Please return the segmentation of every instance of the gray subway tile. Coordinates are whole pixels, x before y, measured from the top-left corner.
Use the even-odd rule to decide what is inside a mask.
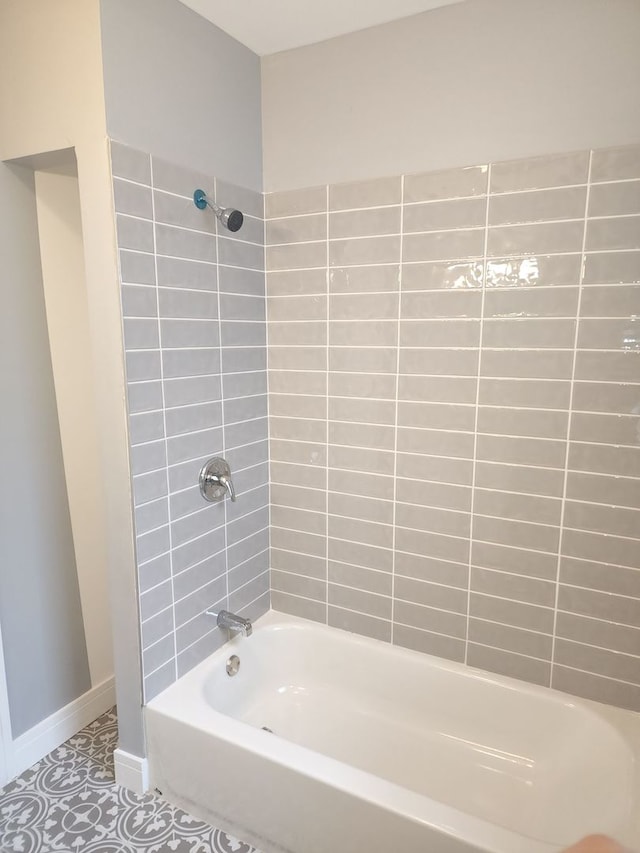
[[[554,611],[552,607],[538,606],[528,603],[494,597],[472,591],[470,598],[470,616],[481,619],[548,634],[553,633]]]
[[[556,665],[553,670],[552,687],[559,690],[589,699],[614,705],[634,711],[640,710],[640,688],[636,685],[629,684],[562,666]]]
[[[498,225],[553,220],[576,219],[583,218],[585,214],[586,186],[584,187],[572,187],[531,192],[513,193],[491,198],[489,208],[489,226]]]
[[[484,165],[475,166],[409,175],[405,176],[404,187],[404,202],[426,201],[483,195],[487,190],[487,183],[488,167]]]
[[[136,552],[139,565],[161,555],[169,550],[169,530],[168,525],[158,529],[136,537]]]
[[[131,447],[130,459],[131,471],[134,476],[140,474],[166,467],[166,453],[164,440],[159,440]]]
[[[219,505],[214,506],[208,505],[191,515],[171,521],[172,548],[176,548],[201,536],[208,533],[218,525],[223,524],[224,518]]]
[[[407,319],[405,308],[405,301],[403,297],[401,310],[400,343],[401,347],[441,347],[474,348],[478,346],[480,341],[480,320],[461,319],[445,320]]]
[[[591,178],[593,182],[640,178],[640,145],[630,145],[618,147],[594,150],[592,155]]]
[[[259,270],[265,270],[265,254],[264,247],[220,236],[218,238],[218,260],[220,264],[230,266]]]
[[[393,641],[394,645],[462,663],[465,657],[465,645],[464,641],[427,631],[398,624],[394,624]]]
[[[474,541],[472,545],[471,561],[474,566],[497,570],[506,573],[515,572],[520,575],[549,580],[555,580],[557,573],[557,554],[529,550],[508,546],[502,542],[497,543]]]
[[[271,597],[272,606],[274,610],[322,623],[326,623],[326,603],[315,601],[305,598],[280,592],[276,590],[272,590]]]
[[[553,608],[555,604],[555,583],[550,580],[539,579],[507,572],[503,572],[472,566],[470,587],[474,592],[506,599]],[[518,567],[515,563],[512,570],[517,571]]]
[[[116,212],[119,213],[151,220],[153,215],[152,193],[148,187],[115,178],[113,179],[114,202]]]
[[[591,187],[589,203],[589,216],[593,217],[632,214],[640,214],[640,181],[633,181],[629,182],[605,184],[597,184]]]
[[[473,377],[431,376],[412,375],[401,375],[398,379],[398,399],[407,401],[437,403],[475,403],[476,397],[477,379]]]
[[[364,544],[331,538],[328,541],[328,559],[332,561],[343,562],[376,570],[390,572],[392,567],[392,550]]]
[[[399,600],[395,602],[394,615],[394,622],[408,627],[431,631],[436,633],[463,640],[466,632],[466,615],[446,611]]]
[[[599,251],[640,249],[640,216],[625,216],[608,219],[590,219],[587,226],[586,251]]]
[[[169,662],[173,662],[175,654],[175,642],[173,634],[166,636],[145,650],[142,656],[143,671],[145,675],[150,675]]]
[[[264,218],[264,195],[257,191],[216,178],[216,199],[219,204],[224,207],[234,207],[241,210],[246,214],[256,218]]]
[[[391,622],[368,615],[347,610],[329,604],[328,609],[328,622],[330,626],[390,643],[391,635]]]
[[[395,579],[394,594],[395,598],[408,602],[431,607],[456,613],[466,613],[467,605],[467,590],[410,578],[399,576]]]
[[[135,506],[153,500],[167,494],[168,489],[167,474],[165,470],[161,470],[146,474],[132,477],[134,500]]]
[[[112,171],[113,175],[122,178],[139,183],[150,185],[151,179],[150,155],[111,139],[110,140],[110,147]]]
[[[159,439],[164,438],[164,420],[162,412],[157,411],[130,415],[129,422],[129,434],[130,442],[132,447],[138,444]]]
[[[640,646],[640,629],[603,620],[591,618],[562,611],[557,613],[556,632],[557,636],[598,647],[632,654],[636,654]]]
[[[327,207],[327,190],[326,186],[268,193],[265,197],[265,215],[267,219],[326,211]]]
[[[486,198],[473,198],[408,205],[404,207],[403,227],[404,233],[437,231],[449,229],[480,227],[485,226],[486,208]]]
[[[240,588],[229,592],[229,609],[233,612],[241,614],[246,613],[245,608],[249,608],[256,599],[261,599],[269,596],[269,572],[265,571],[262,575],[253,579]],[[262,612],[269,608],[265,607]]]
[[[546,254],[579,252],[582,247],[584,228],[584,221],[567,221],[563,222],[516,225],[490,227],[488,236],[487,255],[494,256],[529,254],[534,255],[538,253]]]
[[[574,319],[538,318],[511,319],[505,318],[488,318],[484,321],[482,342],[484,347],[507,348],[552,348],[556,349],[573,348],[574,343],[576,322]]]
[[[135,250],[145,252],[154,252],[154,246],[153,225],[150,221],[122,214],[117,214],[116,219],[118,248]]]
[[[469,622],[469,642],[480,645],[540,659],[550,661],[553,641],[551,636],[497,623],[472,618]]]
[[[272,547],[270,550],[271,558],[271,568],[283,572],[288,572],[313,578],[326,580],[327,570],[327,562],[325,557],[314,556],[306,554],[297,553],[290,551]]]
[[[577,412],[572,412],[570,440],[575,441],[598,443],[607,443],[636,446],[638,442],[640,419],[640,415],[600,414],[588,412]]]
[[[480,434],[477,437],[477,445],[476,458],[481,461],[534,466],[563,469],[565,465],[566,450],[564,442],[557,440],[516,437],[510,436],[496,436]]]
[[[589,163],[589,151],[579,152],[508,161],[493,164],[491,171],[491,192],[508,192],[527,189],[561,186],[586,183]]]
[[[397,236],[383,236],[375,238],[371,237],[340,239],[335,239],[329,242],[329,267],[342,267],[351,265],[370,264],[397,264],[400,260],[400,252],[401,238]]]
[[[184,377],[209,376],[220,372],[220,357],[218,349],[204,347],[196,349],[172,349],[163,351],[162,356],[163,376],[166,381]]]
[[[164,665],[152,673],[144,676],[144,694],[145,702],[149,702],[157,695],[173,683],[176,679],[176,665],[175,660],[171,659]]]
[[[624,476],[640,477],[640,447],[611,446],[598,444],[585,444],[572,442],[569,451],[568,467],[573,470],[609,474],[618,474]]]
[[[174,631],[173,607],[169,607],[145,621],[141,626],[141,637],[143,650],[148,648],[169,634]]]
[[[605,284],[610,283],[614,284],[635,283],[640,282],[640,252],[631,251],[629,252],[619,252],[589,253],[585,259],[584,283],[588,285],[595,284]]]
[[[156,250],[159,256],[166,256],[193,261],[199,261],[211,263],[216,263],[216,242],[212,235],[160,223],[155,224]],[[160,264],[166,263],[159,259]]]
[[[513,493],[523,493],[533,495],[544,495],[554,498],[562,498],[565,473],[561,470],[520,466],[513,464],[504,464],[491,462],[477,461],[475,483],[477,488],[495,489]]]
[[[519,655],[512,652],[499,649],[491,648],[474,643],[468,643],[467,660],[468,665],[481,669],[544,686],[548,686],[550,682],[550,675],[551,667],[549,662]]]
[[[214,319],[218,317],[217,297],[215,293],[204,291],[200,292],[196,291],[159,287],[158,294],[160,318],[208,319]]]
[[[330,185],[329,190],[329,207],[331,211],[357,208],[374,207],[380,205],[387,205],[398,204],[401,200],[401,177],[389,177],[349,183]]]
[[[266,288],[268,297],[275,296],[323,294],[327,292],[327,271],[324,267],[315,269],[270,271],[266,274]]]
[[[470,258],[482,256],[484,252],[484,229],[442,231],[418,234],[406,234],[403,240],[402,251],[402,259],[404,263],[419,261],[436,261],[441,260]]]
[[[266,250],[266,270],[270,273],[274,271],[301,270],[326,267],[327,263],[327,245],[325,240],[321,242],[293,243],[281,245],[269,245]]]
[[[225,293],[264,298],[266,285],[264,272],[260,270],[245,269],[232,267],[223,267],[218,267],[218,280],[220,293]]]
[[[329,235],[330,239],[375,236],[400,233],[401,209],[398,205],[392,207],[370,208],[362,210],[343,212],[332,212],[329,217]]]
[[[120,250],[119,254],[120,260],[120,271],[122,283],[145,285],[156,285],[156,280],[155,259],[153,255],[127,250]]]
[[[580,253],[557,255],[547,255],[537,252],[535,254],[522,257],[496,258],[487,261],[487,288],[515,288],[576,286],[580,283],[582,271],[582,257]],[[553,298],[561,298],[561,294],[557,293]]]
[[[609,593],[569,586],[561,584],[559,588],[558,603],[558,610],[566,612],[637,628],[640,627],[640,611],[637,600]]]
[[[638,510],[572,501],[566,501],[563,521],[564,527],[621,536],[640,538],[640,514]]]
[[[269,547],[269,533],[268,529],[262,529],[257,531],[246,538],[232,545],[227,548],[227,564],[229,571],[237,566],[242,564],[257,554],[265,550]]]
[[[559,498],[555,498],[481,489],[476,487],[474,494],[474,512],[483,515],[507,519],[535,522],[543,524],[559,525],[561,516],[561,502]]]
[[[200,211],[194,204],[192,196],[188,198],[169,193],[154,188],[153,197],[155,219],[157,223],[165,224],[207,233],[212,235],[210,239],[215,240],[215,217],[208,211]]]
[[[568,381],[522,378],[515,379],[497,377],[491,378],[482,376],[479,383],[479,405],[506,407],[516,407],[534,409],[553,409],[568,410],[572,385]]]
[[[392,575],[388,572],[372,570],[364,567],[350,565],[335,561],[329,561],[328,568],[328,579],[330,583],[346,586],[384,596],[390,597],[392,590]]]
[[[397,552],[395,556],[394,570],[397,577],[401,576],[414,579],[466,590],[468,586],[468,565],[428,556]]]
[[[568,412],[545,410],[516,409],[501,407],[487,407],[481,406],[478,411],[477,429],[479,433],[502,435],[512,435],[559,439],[566,439],[568,419]]]
[[[140,596],[140,611],[142,622],[158,614],[173,604],[173,597],[171,581],[167,580],[146,592]]]
[[[636,569],[640,569],[640,547],[637,539],[597,533],[590,531],[582,531],[565,528],[563,532],[562,543],[562,553],[567,556],[583,559],[609,563]]]
[[[137,413],[147,411],[157,410],[162,408],[162,389],[160,381],[142,381],[144,382],[129,383],[127,387],[127,394],[130,413]]]
[[[550,525],[546,526],[539,524],[513,519],[475,515],[473,533],[475,539],[487,542],[502,543],[526,549],[538,550],[553,553],[557,553],[559,537],[559,527]]]
[[[193,206],[193,191],[199,187],[203,189],[209,197],[215,197],[213,189],[213,178],[205,174],[153,155],[152,160],[154,188],[165,190],[188,199]]]
[[[623,595],[640,599],[640,573],[636,570],[568,557],[562,556],[560,563],[560,582],[569,585],[598,590],[604,592]]]
[[[380,619],[391,620],[392,602],[390,597],[330,583],[328,583],[328,601],[330,609],[334,607],[343,608]]]
[[[157,319],[130,319],[124,318],[123,323],[124,341],[126,351],[142,349],[153,349],[159,347],[159,329]]]
[[[484,264],[482,260],[464,261],[448,261],[402,264],[402,291],[445,290],[453,290],[458,292],[482,287],[484,276]]]
[[[126,373],[128,382],[136,382],[144,380],[149,380],[160,379],[161,375],[161,362],[159,350],[143,351],[134,350],[126,353]]]

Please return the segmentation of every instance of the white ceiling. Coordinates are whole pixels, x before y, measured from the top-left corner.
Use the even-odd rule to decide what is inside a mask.
[[[309,44],[461,1],[457,0],[390,0],[180,0],[187,6],[212,22],[259,55],[265,55]]]

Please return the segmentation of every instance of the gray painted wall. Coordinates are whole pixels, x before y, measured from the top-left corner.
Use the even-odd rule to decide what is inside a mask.
[[[175,0],[101,0],[101,16],[107,129],[111,138],[190,168],[217,175],[234,183],[256,190],[262,190],[261,99],[260,60],[253,52]]]
[[[635,0],[472,0],[306,47],[263,58],[264,182],[267,192],[589,148],[632,143],[640,141],[640,50],[640,4]]]
[[[68,505],[41,276],[33,172],[25,168],[0,165],[0,257],[2,261],[3,303],[0,315],[0,363],[5,366],[0,375],[0,396],[3,408],[0,424],[0,464],[3,486],[0,492],[0,610],[13,737],[19,735],[91,688]]]

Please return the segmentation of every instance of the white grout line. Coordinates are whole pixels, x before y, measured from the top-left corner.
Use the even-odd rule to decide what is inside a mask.
[[[169,474],[166,460],[165,462],[165,471],[167,490],[167,528],[169,547],[169,556],[173,627],[174,631],[174,679],[177,679],[177,652],[175,632],[176,625],[175,606],[175,594],[173,578],[173,554],[171,512],[171,504],[169,498]],[[158,284],[158,264],[156,250],[157,246],[156,242],[155,195],[152,189],[151,196],[153,224],[154,268],[156,283],[156,302],[159,348],[162,352],[162,325],[160,315],[160,300]],[[167,432],[163,361],[161,356],[159,361],[160,377],[160,385],[162,401],[165,460],[169,458]],[[150,172],[151,184],[153,188],[153,157],[150,156]]]
[[[549,687],[553,682],[553,672],[555,659],[556,629],[560,590],[560,575],[565,527],[565,514],[569,476],[569,464],[571,444],[572,408],[575,388],[576,370],[578,355],[578,344],[580,328],[580,311],[583,291],[581,286],[578,293],[578,303],[576,309],[576,315],[577,321],[575,330],[570,395],[568,406],[569,417],[567,425],[563,490],[559,528],[558,555],[556,577],[556,589],[552,643],[550,681]],[[587,220],[589,205],[591,184],[590,183],[593,157],[593,151],[589,151],[589,160],[583,231],[581,271],[581,282],[585,274],[587,235]]]
[[[325,568],[324,566],[326,584],[325,589],[325,623],[329,625],[329,602],[330,594],[329,571],[329,476],[330,440],[330,401],[329,388],[331,343],[330,339],[331,331],[330,320],[331,314],[332,296],[330,283],[331,271],[330,234],[330,210],[329,185],[326,185],[325,196],[326,209],[325,216],[326,238],[326,269],[325,278],[326,294],[325,345],[326,349],[325,366],[325,446],[324,450],[325,454]]]

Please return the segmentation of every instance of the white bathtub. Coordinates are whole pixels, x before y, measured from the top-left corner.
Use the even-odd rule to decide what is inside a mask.
[[[640,850],[638,773],[640,716],[606,707],[270,611],[256,623],[252,637],[235,639],[152,701],[145,709],[151,782],[168,799],[269,853],[285,850],[294,853],[452,853],[551,853],[591,832],[606,832]],[[225,663],[232,653],[240,657],[240,671],[228,677]]]

